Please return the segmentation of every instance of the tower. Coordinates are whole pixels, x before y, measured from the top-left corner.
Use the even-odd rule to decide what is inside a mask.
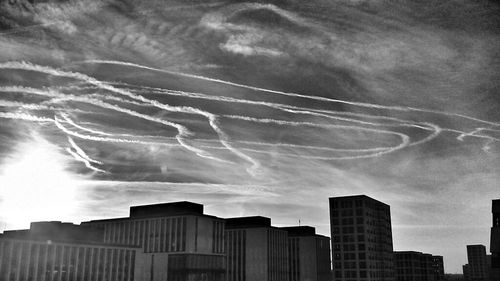
[[[336,197],[330,198],[330,212],[333,270],[333,280],[338,281],[350,281],[354,280],[365,281],[389,281],[394,280],[393,250],[391,225],[390,206],[365,195],[356,195],[358,196]]]
[[[492,200],[492,223],[490,241],[491,263],[490,276],[492,281],[500,281],[500,199]]]

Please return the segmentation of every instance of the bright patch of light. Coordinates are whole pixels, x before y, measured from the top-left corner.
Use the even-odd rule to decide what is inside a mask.
[[[31,221],[55,220],[70,221],[74,218],[77,207],[75,201],[78,197],[78,190],[81,182],[78,177],[65,169],[69,164],[70,159],[56,146],[36,134],[31,141],[17,145],[11,156],[7,158],[0,168],[0,221],[7,223],[2,227],[8,229],[28,228]]]

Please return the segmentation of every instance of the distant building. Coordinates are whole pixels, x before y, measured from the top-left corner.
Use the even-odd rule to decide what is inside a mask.
[[[338,281],[390,281],[394,280],[393,246],[391,225],[390,206],[381,202],[364,195],[357,196],[337,197],[329,198],[330,208],[331,234],[333,267],[333,280]]]
[[[432,270],[435,277],[435,280],[445,280],[444,265],[444,263],[443,256],[432,255]]]
[[[135,264],[138,257],[139,259],[142,251],[137,247],[118,245],[111,245],[103,243],[103,232],[98,229],[59,222],[39,222],[31,224],[30,230],[6,231],[0,238],[0,280],[7,281],[42,280],[48,281],[57,280],[92,280],[127,281],[138,280],[135,276]]]
[[[396,281],[433,281],[444,280],[444,269],[442,256],[434,256],[430,254],[412,251],[396,251],[394,254]]]
[[[328,237],[316,234],[314,227],[306,226],[296,226],[294,227],[282,227],[281,229],[286,230],[288,233],[289,249],[288,247],[289,267],[290,274],[289,279],[291,281],[331,281],[330,239]]]
[[[484,245],[467,245],[467,254],[468,264],[464,267],[466,271],[464,271],[464,276],[467,276],[467,281],[489,281],[489,270],[487,261],[486,248]]]
[[[271,226],[271,219],[266,217],[255,216],[253,217],[239,217],[226,219],[226,231],[227,275],[227,281],[289,281],[288,245],[288,231]]]
[[[491,262],[490,272],[492,281],[500,281],[500,199],[492,200],[492,222],[490,242]]]
[[[130,207],[130,217],[89,221],[81,224],[101,228],[104,233],[103,243],[133,246],[142,249],[141,259],[136,260],[136,281],[149,280],[157,280],[182,281],[192,280],[221,281],[225,280],[224,228],[224,220],[213,216],[205,215],[203,211],[203,205],[189,202],[168,203]]]
[[[470,268],[469,264],[466,264],[462,266],[463,272],[463,276],[465,281],[467,281],[471,280]]]

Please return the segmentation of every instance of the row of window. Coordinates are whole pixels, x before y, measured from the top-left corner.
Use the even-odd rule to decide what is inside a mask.
[[[212,248],[212,252],[215,253],[224,253],[224,223],[225,222],[213,220],[215,221],[212,221],[212,242],[213,240]]]
[[[93,225],[99,225],[104,227],[104,239],[106,243],[115,244],[140,246],[144,248],[144,252],[148,253],[155,252],[176,252],[185,251],[186,247],[186,217],[173,217],[171,218],[160,218],[140,220],[132,220],[113,222],[97,223]]]
[[[269,263],[268,270],[268,281],[288,281],[288,253],[287,249],[288,241],[288,236],[287,232],[279,230],[273,229],[269,229],[267,235],[268,243],[268,259]]]
[[[68,245],[28,241],[0,240],[0,280],[7,281],[22,281],[26,280],[39,281],[125,281],[134,281],[135,250],[112,248]]]
[[[227,272],[227,281],[246,281],[246,230],[230,230],[226,232],[226,240],[225,240],[227,252],[226,264]]]
[[[298,237],[290,237],[289,240],[289,260],[290,280],[293,281],[300,281],[300,245],[299,241],[300,241]]]

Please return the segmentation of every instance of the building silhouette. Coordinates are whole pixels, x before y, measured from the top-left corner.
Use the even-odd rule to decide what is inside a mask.
[[[358,196],[334,197],[329,198],[332,245],[333,280],[338,281],[390,281],[394,280],[393,246],[392,237],[390,209],[389,205],[376,200],[364,195],[356,195]]]
[[[270,281],[289,281],[288,252],[288,235],[287,231],[271,226],[271,219],[266,217],[256,216],[250,217],[239,217],[226,219],[226,239],[227,261],[227,281],[251,281],[255,280]]]
[[[112,219],[96,220],[82,223],[82,225],[97,227],[104,231],[104,243],[138,247],[142,249],[141,259],[136,260],[135,280],[167,280],[171,281],[184,280],[212,280],[221,281],[225,280],[224,227],[225,221],[220,218],[203,214],[203,205],[189,202],[168,203],[130,207],[130,217]]]
[[[288,234],[289,250],[288,248],[290,281],[331,281],[330,238],[328,237],[316,234],[314,227],[306,226],[295,226],[293,227],[282,227],[281,229],[286,230]]]
[[[500,199],[492,200],[492,223],[490,241],[491,263],[490,272],[490,276],[492,281],[500,281]]]
[[[464,276],[467,276],[467,281],[489,281],[489,269],[487,256],[486,251],[486,246],[477,244],[479,245],[467,245],[467,256],[468,264],[463,267],[464,271]]]
[[[58,222],[32,222],[29,230],[6,231],[0,237],[0,281],[12,281],[39,280],[43,281],[62,280],[91,280],[130,281],[134,280],[136,260],[141,254],[140,248],[121,245],[112,245],[103,243],[103,232],[99,229]]]
[[[394,251],[394,258],[396,281],[433,281],[444,280],[444,265],[442,256],[434,256],[430,254],[412,251]]]

